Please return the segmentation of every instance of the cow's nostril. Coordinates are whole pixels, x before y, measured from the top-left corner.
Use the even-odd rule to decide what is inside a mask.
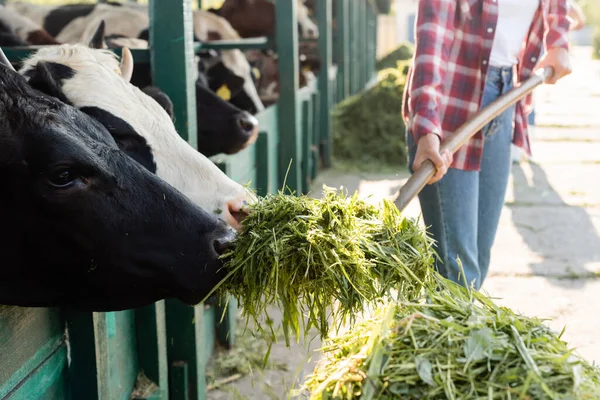
[[[241,224],[245,218],[249,215],[249,210],[246,208],[239,208],[234,206],[230,204],[229,207],[229,212],[238,225],[242,225]]]
[[[213,242],[213,246],[216,252],[219,256],[224,254],[225,252],[231,248],[233,243],[232,241],[232,237],[231,236],[227,236],[222,238],[216,239]]]
[[[245,133],[249,134],[253,134],[256,129],[257,129],[258,125],[259,124],[257,119],[249,113],[244,113],[240,115],[238,119],[238,123],[240,127]]]

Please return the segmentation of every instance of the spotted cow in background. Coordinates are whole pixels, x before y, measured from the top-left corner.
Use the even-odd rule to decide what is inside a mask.
[[[268,0],[225,0],[220,9],[211,9],[210,11],[226,19],[241,37],[245,38],[266,36],[271,37],[275,35],[275,21],[276,17],[275,2]],[[310,17],[310,13],[303,0],[297,0],[297,17],[299,30],[301,37],[309,39],[318,37],[319,33],[318,28]]]
[[[0,4],[0,46],[5,47],[37,45],[51,45],[60,44],[57,40],[39,25],[32,20],[22,15],[10,8]]]

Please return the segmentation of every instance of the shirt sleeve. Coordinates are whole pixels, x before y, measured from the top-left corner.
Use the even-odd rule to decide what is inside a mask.
[[[439,113],[439,101],[442,95],[445,67],[454,33],[454,20],[456,13],[457,0],[419,0],[416,25],[415,52],[412,78],[408,90],[410,90],[409,113],[411,132],[417,142],[420,138],[429,133],[434,133],[442,139],[443,135]]]
[[[546,48],[549,49],[555,47],[569,49],[569,34],[570,22],[568,18],[568,0],[549,0],[549,8],[547,17],[548,29],[546,32],[545,38]]]

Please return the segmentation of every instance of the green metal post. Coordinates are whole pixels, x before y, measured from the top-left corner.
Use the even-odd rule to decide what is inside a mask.
[[[367,27],[367,5],[368,7],[367,0],[360,0],[357,5],[359,8],[359,29],[360,33],[361,33],[359,37],[360,51],[361,56],[359,62],[360,69],[359,72],[359,90],[361,90],[365,87],[367,79],[367,64],[369,63],[369,59],[367,49],[367,43],[368,38]]]
[[[299,193],[302,187],[301,164],[301,155],[302,135],[300,123],[299,106],[297,96],[299,84],[298,41],[296,1],[277,1],[276,6],[276,46],[278,55],[279,79],[278,125],[280,137],[279,172],[280,177],[279,182],[280,188],[285,189],[284,185]],[[286,177],[290,162],[292,163]]]
[[[197,148],[196,107],[194,72],[194,54],[192,13],[191,0],[149,0],[150,28],[151,66],[154,84],[166,92],[174,104],[175,124],[178,133],[194,147]],[[165,313],[156,312],[157,326],[164,324],[166,328],[166,338],[164,332],[159,332],[159,342],[167,343],[168,366],[181,361],[188,363],[191,391],[196,387],[196,375],[197,355],[194,331],[194,309],[176,300],[168,300],[163,304],[157,305],[157,309],[164,307]],[[157,350],[160,358],[160,350],[157,343]],[[161,382],[166,381],[161,377]]]
[[[373,9],[372,24],[373,22],[373,40],[372,38],[373,44],[372,56],[371,58],[372,60],[372,64],[373,74],[376,74],[376,62],[377,58],[378,36],[378,13],[376,9]]]
[[[356,0],[355,2],[349,3],[349,33],[350,31],[349,40],[350,40],[349,49],[350,60],[349,67],[349,77],[350,95],[354,95],[358,88],[357,75],[358,67],[357,63],[358,39],[359,32],[357,30],[357,25],[358,17],[357,13]]]
[[[322,157],[325,168],[329,168],[331,164],[332,153],[330,109],[332,104],[332,96],[329,75],[332,63],[332,4],[331,0],[318,0],[316,7],[317,20],[319,29],[319,37],[318,41],[319,49],[319,57],[321,61],[321,67],[319,73],[318,81],[321,98],[320,104],[321,108],[319,115],[320,149],[324,152]]]
[[[313,144],[310,140],[312,137],[314,126],[311,100],[306,100],[301,102],[302,116],[302,173],[302,183],[301,188],[302,194],[307,194],[310,186],[310,171],[312,167],[311,163],[310,150]]]
[[[339,70],[339,76],[341,81],[340,85],[342,88],[340,101],[350,95],[350,41],[349,18],[349,0],[336,0],[337,9],[336,14],[337,18],[338,38],[338,49],[339,55],[338,57],[340,61],[338,66]]]
[[[174,105],[175,123],[178,133],[194,147],[197,147],[196,108],[194,73],[194,58],[192,13],[190,0],[173,1],[169,0],[149,0],[149,8],[152,28],[150,32],[151,52],[151,66],[154,84],[162,89],[171,99]]]
[[[375,70],[376,56],[376,20],[377,16],[371,4],[368,4],[367,9],[367,34],[368,32],[367,51],[368,56],[367,59],[367,82],[373,78]]]

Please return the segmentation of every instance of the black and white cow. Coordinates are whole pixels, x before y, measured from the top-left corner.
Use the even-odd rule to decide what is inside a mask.
[[[133,3],[121,3],[91,4],[79,3],[66,5],[50,6],[37,5],[23,2],[14,2],[7,6],[37,22],[56,37],[59,42],[72,44],[81,43],[88,43],[89,39],[94,35],[98,27],[103,21],[105,25],[104,32],[107,39],[121,37],[146,40],[136,42],[134,47],[131,42],[127,46],[131,48],[146,48],[149,35],[148,5]],[[255,114],[265,109],[254,84],[250,65],[242,52],[236,49],[220,51],[218,55],[226,67],[234,74],[243,79],[243,90],[228,100],[232,104],[245,111]],[[225,19],[211,13],[196,9],[193,13],[195,41],[207,41],[219,39],[232,40],[239,39],[239,36]]]
[[[60,44],[56,40],[37,24],[28,18],[3,5],[0,5],[0,46],[7,47],[34,45],[47,45]]]
[[[231,97],[239,94],[243,89],[243,79],[234,74],[213,54],[207,51],[198,58],[198,66],[195,85],[198,150],[208,157],[218,154],[235,154],[255,142],[258,135],[259,122],[253,115],[236,107],[221,97],[223,89]],[[157,100],[164,107],[172,118],[173,105],[168,96],[154,87],[150,67],[147,63],[136,64],[130,82]],[[104,25],[102,21],[90,40],[90,47],[97,48],[121,48],[126,47],[133,42],[138,43],[143,40],[123,37],[114,37],[107,39],[102,34]]]
[[[10,2],[6,7],[28,18],[38,24],[61,43],[75,43],[79,42],[83,34],[90,25],[90,22],[102,19],[106,21],[107,25],[117,33],[132,37],[139,37],[147,39],[147,28],[149,24],[148,14],[139,11],[131,7],[122,7],[120,2],[110,2],[104,3],[80,3],[53,5],[42,5],[25,2]],[[135,30],[141,26],[146,28]]]
[[[126,153],[190,198],[194,203],[218,216],[235,228],[239,227],[239,220],[246,215],[245,205],[256,199],[251,192],[225,175],[214,163],[197,151],[178,135],[172,122],[165,110],[154,100],[128,81],[132,74],[133,63],[130,52],[125,48],[121,66],[113,52],[101,49],[92,49],[83,45],[62,45],[42,48],[26,59],[20,72],[27,77],[32,86],[73,105],[94,118],[104,125]]]
[[[21,306],[66,307],[89,311],[114,311],[144,306],[164,298],[176,298],[188,304],[198,304],[224,276],[220,255],[233,238],[233,230],[213,215],[201,209],[186,196],[130,158],[132,147],[143,142],[144,138],[135,135],[125,121],[113,118],[114,124],[104,119],[104,124],[56,98],[33,89],[24,78],[4,65],[0,65],[0,177],[3,183],[0,189],[0,218],[2,222],[0,284],[0,304]],[[37,62],[28,68],[31,81],[42,87],[61,83],[65,89],[70,85],[69,76],[77,81],[83,77],[63,64],[42,61],[34,56]],[[211,182],[218,177],[200,164],[195,170],[178,171],[205,182],[194,182],[199,197],[216,195],[227,183]],[[105,100],[116,93],[105,87],[95,87],[94,95]],[[120,105],[139,97],[137,90],[127,89],[130,93]],[[127,107],[123,113],[132,116],[140,102]],[[83,62],[85,58],[74,48],[69,55]],[[176,143],[169,131],[163,135]],[[107,74],[122,79],[110,70]],[[161,124],[155,117],[150,123]],[[88,110],[91,115],[94,106],[90,104]],[[149,115],[137,115],[142,120]]]

